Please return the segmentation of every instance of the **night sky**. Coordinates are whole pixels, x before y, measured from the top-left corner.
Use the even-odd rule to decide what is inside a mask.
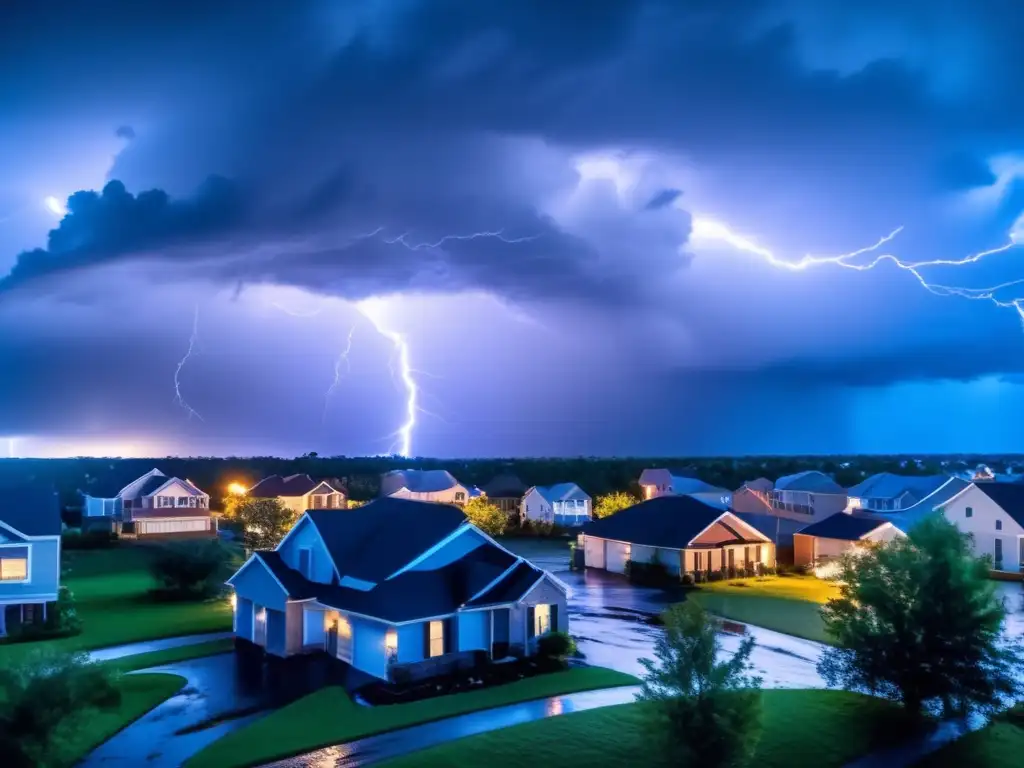
[[[923,1],[721,0],[373,0],[341,2],[15,2],[0,8],[0,438],[0,455],[378,454],[401,449],[406,406],[399,333],[420,393],[410,453],[435,456],[943,452],[1024,450],[1024,330],[1014,301],[1024,293],[1024,191],[1024,7],[1016,0]],[[973,262],[906,269],[895,263],[954,259],[1011,246]],[[901,226],[891,241],[839,264],[800,260],[869,248]]]

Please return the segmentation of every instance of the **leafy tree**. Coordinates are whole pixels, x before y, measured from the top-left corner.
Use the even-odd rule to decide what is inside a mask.
[[[479,496],[470,499],[463,508],[468,520],[489,535],[494,536],[501,536],[505,531],[508,525],[508,515],[497,505],[489,501],[486,497]]]
[[[274,549],[295,522],[295,514],[275,498],[246,498],[235,508],[234,519],[241,528],[243,544],[247,551]]]
[[[656,660],[640,659],[646,671],[638,700],[651,703],[646,710],[651,737],[658,742],[669,765],[729,768],[746,765],[752,757],[761,733],[761,711],[760,678],[751,675],[750,655],[755,644],[752,637],[745,637],[736,653],[729,659],[717,661],[720,646],[714,621],[696,602],[689,601],[669,607],[664,615],[665,631],[655,645]]]
[[[90,727],[95,710],[116,707],[120,701],[120,692],[116,684],[117,676],[108,666],[90,663],[86,653],[66,654],[34,652],[16,664],[0,667],[0,754],[5,768],[45,768],[69,764],[68,744],[79,730]]]
[[[817,667],[829,685],[874,692],[900,700],[911,717],[920,717],[925,701],[939,701],[945,714],[960,714],[972,709],[991,712],[1003,698],[1021,693],[1022,656],[1018,645],[1002,638],[1005,609],[989,579],[988,559],[972,557],[969,539],[939,513],[922,521],[904,538],[900,538],[858,556],[846,556],[840,565],[841,594],[822,610],[826,626],[840,646],[826,650]]]
[[[347,509],[356,509],[365,505],[369,502],[365,500],[359,500],[349,499],[347,502]]]
[[[638,503],[636,497],[629,493],[620,491],[615,491],[598,497],[594,506],[594,516],[598,519],[608,517],[615,513],[632,506]]]
[[[179,599],[202,599],[221,592],[227,563],[231,558],[230,552],[218,539],[217,540],[185,541],[169,543],[160,548],[150,564],[150,570],[158,584],[157,592],[163,596]]]

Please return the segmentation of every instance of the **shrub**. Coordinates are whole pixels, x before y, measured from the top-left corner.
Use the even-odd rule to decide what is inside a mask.
[[[663,587],[671,584],[673,580],[665,564],[657,560],[649,562],[630,561],[628,565],[627,574],[631,582],[643,586]]]
[[[712,570],[707,573],[707,580],[710,582],[715,582],[723,580],[723,575],[722,571],[718,570]]]
[[[681,582],[683,586],[692,586],[696,583],[696,579],[694,573],[687,572],[683,574],[681,578]]]
[[[65,550],[87,550],[112,548],[120,544],[118,535],[113,531],[97,529],[83,531],[76,529],[70,529],[61,534],[61,547]]]
[[[469,500],[464,506],[463,511],[470,522],[490,536],[501,536],[505,531],[508,524],[508,515],[497,505],[490,501],[485,497],[476,497]]]
[[[566,659],[574,655],[577,651],[575,641],[569,634],[562,632],[552,632],[539,637],[537,641],[537,656],[544,659],[565,663]]]
[[[156,591],[158,596],[171,599],[197,600],[213,596],[222,591],[224,571],[230,559],[230,552],[217,540],[175,542],[162,546],[151,562],[150,569],[158,584]]]

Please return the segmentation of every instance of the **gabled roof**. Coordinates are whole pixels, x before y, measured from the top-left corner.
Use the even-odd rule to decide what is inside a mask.
[[[421,470],[407,469],[405,470],[395,470],[385,475],[394,478],[400,478],[401,483],[395,486],[395,490],[399,490],[403,486],[411,492],[425,493],[445,491],[461,484],[448,470]]]
[[[878,516],[855,513],[838,512],[797,532],[797,535],[804,535],[848,541],[858,541],[867,535],[891,522]]]
[[[794,520],[773,515],[735,512],[733,514],[777,544],[784,545],[791,545],[793,534],[802,530],[807,522],[800,520]]]
[[[865,498],[896,499],[908,492],[919,499],[932,493],[946,483],[949,478],[947,475],[909,476],[883,472],[871,476],[847,490],[850,497]]]
[[[728,519],[735,517],[732,513],[718,509],[691,496],[681,495],[660,497],[645,501],[605,518],[584,525],[582,531],[585,535],[642,545],[684,550],[702,532],[721,518]]]
[[[345,493],[343,486],[335,479],[315,479],[306,474],[296,474],[284,477],[275,474],[262,479],[247,492],[249,496],[256,498],[302,497],[325,482],[336,493]]]
[[[545,574],[527,561],[520,561],[514,568],[504,575],[500,581],[492,586],[484,593],[467,603],[467,607],[478,607],[516,602],[524,597]]]
[[[62,530],[61,511],[58,492],[51,486],[27,484],[0,487],[0,521],[25,536],[59,536]]]
[[[974,484],[976,488],[986,495],[1019,525],[1024,526],[1024,484],[1009,482],[981,482]]]
[[[824,494],[837,494],[846,495],[846,491],[827,475],[817,470],[809,470],[778,478],[775,483],[775,490],[794,491],[799,491]]]
[[[673,477],[672,490],[678,494],[711,494],[728,495],[732,493],[727,489],[715,486],[696,478],[681,478]]]
[[[907,531],[923,518],[930,514],[970,486],[971,482],[951,475],[944,484],[909,508],[893,513],[879,513],[891,521],[902,530]]]
[[[452,505],[384,497],[373,501],[355,510],[342,514],[335,510],[309,510],[304,514],[317,529],[340,574],[371,582],[380,582],[409,563],[467,523],[466,517],[461,510]]]
[[[527,489],[519,477],[513,474],[502,474],[495,477],[489,482],[482,486],[480,490],[490,498],[513,497],[520,497],[524,495]]]
[[[591,497],[583,491],[576,483],[560,483],[552,486],[536,486],[531,490],[536,490],[544,499],[551,503],[558,501],[575,500],[587,500]]]
[[[654,468],[648,468],[643,470],[638,481],[640,485],[655,485],[665,481],[666,477],[672,480],[679,479],[696,479],[698,476],[696,469],[692,466],[688,467]]]
[[[763,477],[760,477],[750,481],[745,481],[737,491],[738,492],[748,489],[760,492],[768,492],[774,489],[775,485],[771,480]]]
[[[126,498],[138,498],[147,496],[165,485],[174,478],[170,478],[162,475],[154,475],[147,478],[130,496],[126,496]]]

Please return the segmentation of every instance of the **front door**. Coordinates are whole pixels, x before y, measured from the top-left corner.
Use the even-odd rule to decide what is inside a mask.
[[[327,628],[327,653],[333,657],[337,657],[338,653],[338,620],[334,619]]]

